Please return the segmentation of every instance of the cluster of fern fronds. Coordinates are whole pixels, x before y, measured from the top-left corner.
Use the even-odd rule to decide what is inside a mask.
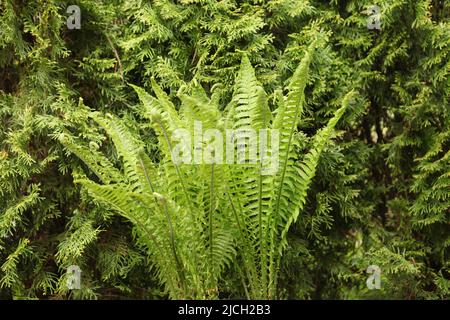
[[[379,0],[369,3],[364,1],[280,0],[192,0],[34,1],[0,0],[0,298],[110,299],[115,298],[363,298],[440,299],[450,297],[450,35],[450,7],[447,0]],[[194,135],[194,122],[201,121],[204,130],[215,129],[225,137],[227,130],[253,129],[279,133],[279,164],[275,175],[262,174],[265,164],[190,164],[173,162],[174,130],[184,129]],[[380,290],[366,288],[367,266],[378,265],[383,275]],[[67,288],[67,267],[77,264],[83,272],[81,290]],[[81,29],[67,29],[67,5],[79,5],[81,12]],[[381,29],[368,30],[368,7],[378,5]]]

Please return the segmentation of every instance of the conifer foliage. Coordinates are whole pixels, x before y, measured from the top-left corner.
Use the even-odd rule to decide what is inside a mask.
[[[154,298],[347,299],[447,299],[450,291],[450,3],[442,0],[323,1],[319,0],[188,0],[36,1],[0,0],[0,299],[81,299]],[[198,121],[211,132],[255,130],[279,134],[277,171],[267,175],[268,163],[180,163],[174,160],[177,130],[184,129],[194,141]],[[366,284],[370,264],[381,269],[381,287],[372,291]],[[80,290],[67,287],[68,268],[75,265],[82,270]],[[67,27],[71,4],[80,7],[81,21],[79,30]],[[370,18],[379,21],[379,26],[369,29]]]

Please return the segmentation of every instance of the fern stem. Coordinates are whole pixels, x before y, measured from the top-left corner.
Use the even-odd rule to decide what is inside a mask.
[[[164,214],[166,218],[169,228],[169,237],[172,251],[175,261],[179,275],[182,286],[184,291],[186,291],[186,287],[184,269],[180,262],[177,252],[175,242],[175,234],[171,218],[167,207],[167,203],[163,203],[163,208],[161,208],[161,202],[157,198],[155,194],[152,195],[157,206]],[[141,167],[143,171],[147,182],[153,194],[155,191],[149,175],[147,169],[144,164],[141,157],[139,155],[138,159]]]
[[[152,182],[143,161],[140,155],[138,157],[140,165],[143,171],[147,182],[153,194],[155,191],[155,190],[153,186]]]
[[[210,254],[210,258],[211,268],[213,265],[213,214],[214,188],[214,163],[212,163],[211,168],[211,172],[210,193],[210,198],[209,227],[209,240]]]
[[[193,207],[188,195],[186,186],[180,170],[178,164],[172,161],[180,181],[180,183],[182,187],[184,196],[187,204],[189,208],[191,214],[195,222],[195,217]],[[169,138],[166,130],[162,122],[158,119],[157,122],[160,126],[169,149],[171,154],[171,159],[173,159],[172,152],[172,145]]]
[[[261,160],[259,171],[259,177],[258,182],[259,186],[258,195],[258,203],[259,237],[260,256],[261,262],[261,274],[262,288],[265,289],[267,282],[267,269],[266,271],[267,263],[267,253],[265,249],[266,240],[263,236],[263,232],[262,209],[262,162]]]
[[[241,237],[240,246],[245,248],[242,250],[244,266],[245,266],[245,272],[249,281],[253,298],[258,291],[256,287],[257,282],[257,274],[256,269],[254,263],[254,260],[252,260],[252,254],[249,254],[249,251],[252,247],[251,243],[249,243],[249,240],[245,233],[237,211],[229,191],[227,189],[226,193],[232,209],[238,228]],[[239,210],[243,217],[242,208],[239,201],[239,196],[235,199],[238,200]],[[233,185],[235,183],[231,177]],[[253,263],[250,263],[249,267],[249,261],[253,261]]]
[[[184,292],[186,292],[186,287],[184,269],[182,265],[178,256],[175,244],[175,238],[174,231],[170,215],[168,211],[167,204],[168,203],[164,203],[164,212],[169,226],[170,240],[172,251],[177,267],[180,279],[181,284],[183,288]]]

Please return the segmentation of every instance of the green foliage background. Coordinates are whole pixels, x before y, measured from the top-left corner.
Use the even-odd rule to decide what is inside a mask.
[[[86,110],[109,113],[122,119],[130,131],[143,142],[146,152],[153,161],[160,159],[156,135],[139,111],[140,102],[130,83],[152,92],[152,77],[176,103],[179,87],[192,88],[198,84],[224,108],[232,96],[243,53],[247,54],[270,101],[278,100],[313,40],[321,42],[312,60],[306,87],[303,115],[299,124],[297,152],[303,154],[312,147],[315,133],[325,126],[339,107],[343,96],[353,89],[357,94],[338,125],[336,137],[323,151],[304,207],[289,232],[287,246],[282,257],[276,297],[295,299],[447,299],[450,291],[450,4],[443,0],[351,0],[347,1],[291,0],[183,0],[38,1],[0,0],[0,299],[156,299],[168,297],[151,257],[138,241],[132,224],[89,194],[86,189],[74,183],[74,177],[90,169],[59,142],[58,133],[64,130],[78,135],[93,152],[99,148],[120,169],[121,162],[111,142],[100,128],[86,118]],[[235,264],[231,263],[219,281],[219,298],[246,298]],[[67,290],[65,269],[74,263],[83,269],[81,290]],[[367,290],[365,269],[373,263],[382,269],[382,286],[380,290]],[[81,30],[68,30],[66,7],[72,3],[81,7]],[[381,7],[381,30],[368,30],[366,11],[372,4]]]

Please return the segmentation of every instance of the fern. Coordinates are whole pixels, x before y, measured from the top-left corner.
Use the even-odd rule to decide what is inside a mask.
[[[314,42],[305,54],[287,89],[289,93],[273,121],[269,106],[268,99],[247,57],[243,56],[241,67],[236,79],[235,92],[230,105],[222,116],[217,101],[211,100],[197,84],[179,91],[181,105],[179,111],[153,79],[152,84],[156,99],[140,88],[132,85],[143,103],[142,115],[150,120],[157,135],[162,157],[158,163],[153,163],[143,150],[143,145],[120,120],[111,115],[103,116],[96,112],[90,115],[110,136],[123,163],[123,172],[120,181],[118,171],[112,168],[110,176],[103,174],[111,165],[103,156],[74,144],[64,134],[59,137],[62,143],[85,162],[100,177],[103,184],[99,184],[85,177],[77,179],[97,200],[107,204],[134,224],[140,242],[146,247],[153,258],[161,280],[171,298],[197,298],[218,297],[218,282],[225,267],[241,256],[244,263],[242,276],[250,298],[275,298],[277,274],[281,255],[285,247],[287,232],[302,208],[321,153],[332,134],[334,128],[349,104],[349,96],[344,98],[342,108],[338,110],[327,126],[316,135],[311,150],[301,162],[293,147],[293,140],[301,114],[309,66],[315,46]],[[226,130],[265,129],[269,132],[281,130],[280,154],[282,158],[280,168],[275,174],[267,175],[268,163],[238,165],[213,163],[194,165],[178,163],[174,160],[175,130],[182,128],[189,131],[192,138],[196,135],[194,121],[205,123],[205,128],[215,128],[225,136]],[[269,155],[274,156],[278,150],[269,150]]]

